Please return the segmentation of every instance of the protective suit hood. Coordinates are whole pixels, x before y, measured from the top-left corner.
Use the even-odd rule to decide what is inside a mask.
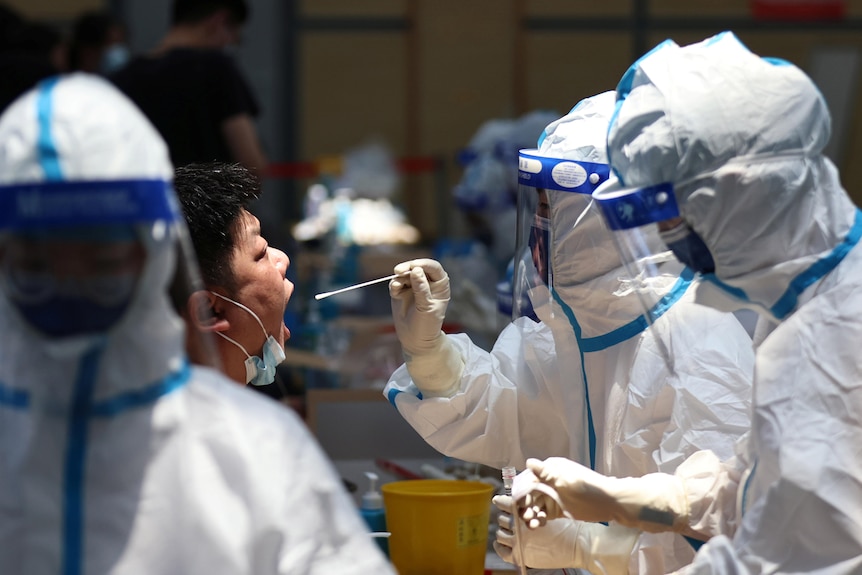
[[[655,283],[655,290],[647,302],[641,302],[631,288],[612,234],[589,194],[574,192],[549,193],[551,228],[553,232],[551,258],[554,271],[554,285],[563,304],[569,307],[580,326],[584,337],[601,336],[630,322],[642,314],[644,304],[652,306],[661,299],[675,283],[682,268],[662,245],[656,233],[650,234],[647,239],[657,252],[665,252],[663,276]],[[546,157],[601,164],[609,163],[604,145],[609,121],[615,109],[616,95],[612,90],[581,101],[566,115],[548,125],[539,141],[539,154]]]
[[[658,46],[630,68],[619,83],[617,108],[608,133],[608,154],[614,170],[623,186],[643,188],[671,181],[681,216],[705,242],[715,262],[715,274],[705,277],[738,299],[740,307],[751,306],[780,320],[794,310],[803,291],[823,275],[821,268],[837,255],[854,225],[856,210],[843,192],[836,168],[822,153],[830,135],[830,117],[825,101],[813,82],[798,68],[784,61],[762,58],[750,52],[732,33],[726,32],[683,49],[669,41]],[[702,80],[692,87],[679,79],[695,75]],[[711,62],[722,62],[720,70]]]
[[[133,298],[123,316],[107,333],[92,337],[50,338],[30,326],[7,297],[0,297],[0,321],[16,336],[5,338],[0,350],[0,381],[13,382],[33,393],[35,404],[62,410],[72,400],[74,385],[60,385],[86,370],[81,359],[98,346],[102,358],[93,377],[92,401],[98,402],[151,384],[182,370],[185,361],[183,324],[168,296],[168,286],[177,267],[177,235],[169,223],[159,222],[136,227],[146,251],[146,262],[137,282]],[[49,80],[14,102],[0,120],[0,186],[138,180],[169,186],[173,171],[167,148],[157,132],[137,108],[106,81],[91,75],[80,74]],[[171,190],[167,202],[174,201],[174,222],[182,220]],[[97,96],[100,106],[92,106],[93,98]]]

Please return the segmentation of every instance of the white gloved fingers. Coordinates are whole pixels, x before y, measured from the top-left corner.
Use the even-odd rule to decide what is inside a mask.
[[[512,548],[516,545],[516,538],[514,532],[508,529],[500,528],[496,530],[495,537],[496,541],[502,545],[507,547]]]
[[[425,258],[410,261],[410,270],[419,267],[423,269],[423,271],[429,282],[433,283],[448,279],[448,275],[440,263],[436,260]]]
[[[585,524],[568,519],[560,519],[549,522],[539,530],[520,530],[517,537],[511,531],[499,529],[496,534],[495,549],[504,560],[532,568],[550,569],[571,567],[582,568],[597,566],[587,562],[592,548],[591,533],[587,532],[585,536],[581,538],[581,531]],[[618,551],[627,557],[630,553],[631,546]],[[600,568],[592,571],[596,573],[607,573]],[[615,569],[614,573],[624,572]]]
[[[506,562],[511,564],[515,564],[515,559],[513,556],[513,548],[503,544],[498,541],[493,541],[493,547],[495,551],[502,560]]]
[[[500,512],[497,519],[498,526],[503,529],[511,531],[513,530],[513,500],[511,496],[505,495],[498,495],[492,498],[492,501]]]
[[[393,269],[393,274],[400,276],[392,279],[389,283],[390,296],[394,299],[412,299],[413,293],[410,270],[416,267],[415,262],[423,260],[411,260],[397,264]]]
[[[492,498],[492,502],[502,513],[512,514],[513,504],[513,498],[508,495],[497,495]]]
[[[542,482],[547,484],[556,489],[558,488],[558,483],[564,483],[569,486],[585,483],[593,483],[600,482],[604,476],[572,460],[561,457],[550,457],[543,461],[533,458],[527,459],[527,468]]]
[[[500,513],[497,518],[498,530],[503,530],[513,532],[514,528],[514,516],[507,513]]]
[[[565,511],[560,505],[554,497],[545,492],[549,487],[543,484],[538,484],[537,488],[541,487],[542,489],[529,492],[519,501],[519,514],[527,526],[531,529],[535,529],[543,526],[547,521],[562,518],[566,516]]]
[[[548,499],[554,499],[559,509],[572,518],[590,522],[616,521],[625,525],[653,532],[670,531],[685,531],[688,527],[689,509],[683,482],[671,474],[653,473],[640,477],[617,478],[605,476],[566,458],[553,457],[542,461],[530,458],[527,462],[528,469],[541,483],[528,487],[529,497],[524,497],[524,518],[529,526],[541,522],[543,510],[549,519],[555,517],[558,511]]]
[[[436,283],[444,280],[448,280],[448,275],[440,263],[435,260],[427,258],[422,258],[411,260],[397,264],[393,269],[393,274],[402,276],[420,267],[430,283]]]
[[[427,284],[429,296],[425,299],[443,300],[448,301],[450,297],[449,278],[447,273],[438,261],[426,258],[422,258],[400,263],[393,268],[393,273],[403,276],[390,281],[390,293],[394,298],[393,290],[402,291],[408,286],[415,292],[424,291],[424,285],[417,286],[416,283]]]
[[[407,260],[409,261],[402,262],[396,265],[393,269],[393,273],[397,275],[401,275],[405,274],[415,267],[414,263],[421,260]]]
[[[422,262],[422,268],[430,287],[430,292],[435,300],[450,300],[450,281],[448,275],[439,263],[434,260],[416,260]]]
[[[402,277],[397,277],[390,280],[389,287],[389,293],[392,298],[401,300],[408,299],[412,302],[413,294],[409,279]]]
[[[547,523],[548,515],[544,508],[541,504],[527,504],[521,513],[521,517],[529,529],[536,529],[542,527]]]
[[[424,270],[422,267],[413,267],[410,272],[409,279],[414,297],[416,310],[420,312],[431,312],[435,300],[432,289]]]

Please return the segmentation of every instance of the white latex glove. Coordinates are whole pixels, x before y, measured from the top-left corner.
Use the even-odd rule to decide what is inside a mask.
[[[504,561],[518,565],[524,564],[528,567],[545,569],[568,568],[588,569],[593,575],[627,573],[632,551],[640,531],[615,524],[608,526],[563,518],[550,521],[540,528],[531,530],[524,527],[519,530],[520,545],[512,529],[512,498],[508,496],[496,496],[492,501],[501,511],[498,518],[498,527],[494,549]],[[523,545],[524,559],[520,556]]]
[[[407,368],[415,384],[425,396],[449,396],[457,390],[463,366],[463,360],[458,350],[441,330],[450,297],[449,277],[438,261],[430,259],[418,259],[401,263],[395,266],[393,273],[401,275],[409,271],[409,275],[390,280],[389,289],[392,300],[392,312],[397,335],[402,346]]]
[[[615,521],[621,524],[652,532],[676,531],[689,532],[689,506],[682,480],[676,476],[662,473],[653,473],[637,478],[618,478],[601,475],[580,464],[564,458],[553,457],[545,460],[527,459],[527,465],[537,481],[552,489],[547,493],[538,488],[529,489],[527,481],[515,481],[516,497],[522,510],[522,517],[530,528],[540,527],[545,521],[565,516],[589,522]]]

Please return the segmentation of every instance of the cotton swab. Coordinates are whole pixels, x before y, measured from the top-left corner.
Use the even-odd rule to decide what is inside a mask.
[[[321,293],[314,296],[314,300],[320,300],[335,295],[348,291],[361,288],[378,283],[391,280],[397,277],[403,277],[409,275],[410,272],[399,274],[395,274],[354,285],[328,292]]]

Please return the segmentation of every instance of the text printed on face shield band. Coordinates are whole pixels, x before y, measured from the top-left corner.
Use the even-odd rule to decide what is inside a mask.
[[[131,180],[127,181],[91,182],[70,182],[27,184],[2,187],[4,193],[0,195],[0,229],[24,229],[35,226],[73,224],[124,224],[158,220],[173,221],[178,218],[178,213],[167,192],[169,184],[160,180]]]
[[[591,194],[600,184],[608,179],[610,171],[609,165],[591,162],[566,160],[535,155],[531,155],[527,152],[522,150],[519,159],[519,184],[534,188]]]

